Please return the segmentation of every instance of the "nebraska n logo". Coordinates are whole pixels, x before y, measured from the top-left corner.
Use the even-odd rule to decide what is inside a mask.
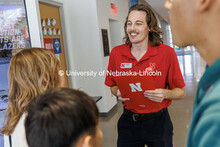
[[[141,87],[141,83],[136,83],[134,84],[132,83],[128,85],[131,87],[131,91],[134,92],[140,91],[138,92],[143,91]]]

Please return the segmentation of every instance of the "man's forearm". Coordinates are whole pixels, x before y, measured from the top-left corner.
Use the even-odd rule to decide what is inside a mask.
[[[166,99],[174,100],[181,99],[185,97],[185,87],[181,88],[175,88],[171,90],[167,90],[166,95],[165,93]]]

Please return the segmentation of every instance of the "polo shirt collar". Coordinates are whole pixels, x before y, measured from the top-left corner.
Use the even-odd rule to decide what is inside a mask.
[[[155,46],[149,45],[148,49],[146,53],[144,55],[139,61],[146,60],[152,56],[158,55],[159,53],[159,51],[158,46]],[[128,58],[135,59],[136,61],[136,58],[132,55],[131,51],[131,47],[130,49],[129,45],[126,45],[122,53],[122,55],[127,57]]]

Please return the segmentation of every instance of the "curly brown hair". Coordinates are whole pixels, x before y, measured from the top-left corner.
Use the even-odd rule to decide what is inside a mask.
[[[128,17],[130,13],[130,12],[135,11],[142,11],[146,12],[146,21],[148,26],[150,30],[149,35],[149,43],[154,46],[157,46],[161,44],[159,43],[163,43],[163,41],[160,35],[164,34],[163,33],[161,29],[158,25],[158,23],[155,14],[153,12],[152,8],[149,7],[149,6],[142,4],[135,4],[137,5],[133,5],[129,10],[128,15],[127,17],[124,25],[125,37],[123,38],[125,42],[125,44],[130,45],[130,48],[132,44],[131,43],[126,30],[127,30],[127,25]]]

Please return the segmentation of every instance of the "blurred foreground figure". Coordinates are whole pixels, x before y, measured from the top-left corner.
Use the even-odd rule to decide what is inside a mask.
[[[4,147],[28,147],[25,135],[24,121],[26,117],[26,110],[29,103],[33,98],[40,94],[44,92],[49,88],[58,87],[62,87],[64,82],[64,77],[59,75],[58,73],[60,69],[60,63],[56,56],[49,50],[42,48],[28,48],[26,49],[19,49],[20,51],[14,55],[10,61],[8,74],[9,88],[9,100],[8,107],[5,113],[5,120],[4,125],[0,130],[3,135],[4,133]]]
[[[190,127],[188,136],[187,147],[220,147],[220,92],[220,47],[219,43],[220,33],[220,0],[169,0],[165,3],[165,7],[170,11],[170,21],[172,32],[174,44],[180,47],[185,47],[189,45],[194,45],[197,49],[200,54],[205,60],[207,63],[207,67],[205,72],[198,85],[197,91],[194,104],[191,126]]]
[[[47,91],[43,94],[37,97],[31,101],[27,111],[28,114],[25,123],[26,136],[29,147],[102,147],[102,133],[100,127],[99,113],[95,103],[88,95],[83,92],[76,90],[65,88],[55,88]]]

